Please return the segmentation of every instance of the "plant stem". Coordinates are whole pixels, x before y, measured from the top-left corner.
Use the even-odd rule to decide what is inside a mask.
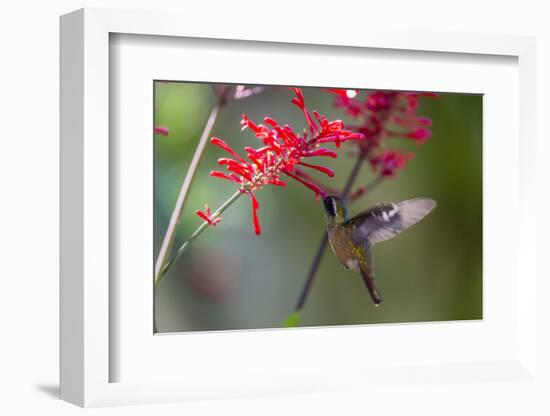
[[[300,295],[294,309],[295,312],[300,311],[304,306],[316,275],[328,243],[328,237],[326,231],[324,233],[317,250],[314,258],[307,275]],[[343,190],[341,194],[341,198],[346,199],[350,192],[357,177],[361,167],[365,159],[364,157],[358,157]],[[380,183],[383,177],[380,175],[375,178],[366,186],[367,192],[370,191]]]
[[[301,292],[297,302],[295,306],[294,311],[296,312],[300,311],[303,307],[309,293],[316,274],[327,245],[328,243],[328,237],[325,231],[321,240],[312,263],[309,270]]]
[[[155,280],[155,284],[158,284],[161,279],[167,272],[171,267],[176,259],[186,250],[193,241],[209,227],[210,223],[204,221],[193,233],[178,249],[174,255],[168,260],[164,266],[160,271]],[[210,218],[214,219],[218,217],[231,205],[244,193],[239,190],[234,194],[219,208],[212,214]]]
[[[200,138],[186,176],[182,185],[163,240],[155,265],[155,284],[159,281],[161,276],[161,272],[166,268],[162,266],[172,246],[176,229],[182,213],[182,209],[189,191],[191,183],[207,142],[219,113],[221,107],[223,103],[222,99],[218,98],[211,111],[206,124]]]

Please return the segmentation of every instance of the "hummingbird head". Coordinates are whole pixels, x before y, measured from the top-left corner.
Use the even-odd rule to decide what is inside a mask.
[[[341,223],[347,220],[348,214],[347,209],[347,205],[345,201],[338,197],[329,195],[323,199],[325,211],[325,215],[328,221],[332,221],[337,223]]]

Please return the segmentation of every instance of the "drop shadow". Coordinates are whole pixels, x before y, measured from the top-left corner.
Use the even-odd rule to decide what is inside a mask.
[[[39,385],[35,385],[36,390],[37,390],[50,397],[55,399],[59,399],[59,385],[57,384],[37,384]]]

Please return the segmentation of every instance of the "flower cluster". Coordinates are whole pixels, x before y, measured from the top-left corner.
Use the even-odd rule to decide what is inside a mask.
[[[374,170],[384,177],[391,177],[406,166],[406,162],[414,157],[414,153],[404,153],[394,148],[385,148],[383,145],[386,138],[401,138],[411,140],[419,144],[423,143],[431,137],[431,122],[428,118],[417,115],[420,97],[436,97],[435,93],[380,91],[366,92],[363,98],[355,89],[350,95],[349,90],[331,90],[335,95],[334,105],[344,109],[346,113],[359,120],[360,124],[353,128],[363,134],[368,140],[357,142],[359,149],[359,156],[367,159]]]
[[[303,184],[315,193],[316,198],[320,195],[325,197],[326,193],[321,187],[297,173],[297,166],[303,167],[319,171],[330,177],[334,176],[334,171],[324,166],[304,162],[304,159],[315,157],[326,157],[337,158],[336,151],[321,146],[328,143],[334,143],[338,148],[341,143],[353,140],[360,140],[365,138],[363,133],[346,130],[343,122],[339,120],[331,121],[316,111],[308,112],[302,92],[299,88],[292,88],[295,96],[291,101],[302,111],[308,128],[301,133],[297,133],[288,125],[282,125],[270,117],[264,118],[264,124],[255,124],[244,114],[241,121],[242,129],[250,129],[258,139],[262,142],[263,146],[259,148],[245,147],[246,158],[239,155],[222,139],[215,137],[211,138],[211,143],[219,147],[228,153],[232,158],[220,158],[217,163],[221,166],[225,166],[227,173],[219,171],[212,171],[209,175],[230,181],[239,185],[239,191],[249,195],[251,199],[255,233],[260,235],[261,229],[257,213],[259,204],[254,192],[269,184],[284,187],[287,183],[281,178],[289,177]],[[199,215],[208,222],[209,215]]]

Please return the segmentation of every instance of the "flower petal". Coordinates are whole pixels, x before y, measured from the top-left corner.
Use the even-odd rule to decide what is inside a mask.
[[[240,161],[246,163],[246,161],[239,156],[226,142],[221,139],[216,137],[212,137],[210,141],[211,141],[211,143],[221,148],[229,153],[234,157]]]
[[[254,230],[256,235],[260,235],[261,233],[261,227],[259,221],[257,212],[259,208],[259,204],[253,192],[250,192],[250,196],[252,204]]]
[[[224,179],[240,184],[241,182],[234,175],[230,176],[229,176],[222,172],[216,171],[211,171],[210,174],[210,176]]]
[[[321,172],[327,175],[327,176],[332,177],[334,176],[334,171],[329,168],[322,166],[314,165],[306,163],[300,161],[300,162],[297,163],[299,164]]]
[[[293,178],[304,185],[310,189],[315,193],[315,198],[317,199],[320,195],[324,198],[327,194],[325,191],[316,185],[302,179],[290,172],[286,172],[284,173]]]

